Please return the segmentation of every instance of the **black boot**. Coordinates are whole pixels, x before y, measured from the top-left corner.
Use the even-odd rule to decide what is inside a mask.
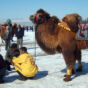
[[[28,79],[28,78],[24,76],[19,72],[17,70],[17,72],[19,75],[21,77],[18,79],[24,81]]]
[[[7,70],[10,71],[11,71],[10,63],[7,61],[5,61]]]
[[[0,77],[0,84],[4,83],[4,79],[3,81],[2,77]]]

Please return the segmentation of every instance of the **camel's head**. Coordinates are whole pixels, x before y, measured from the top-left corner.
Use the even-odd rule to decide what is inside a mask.
[[[47,12],[42,9],[39,10],[35,13],[37,14],[31,15],[29,19],[35,24],[41,24],[48,20],[50,17],[50,16]]]

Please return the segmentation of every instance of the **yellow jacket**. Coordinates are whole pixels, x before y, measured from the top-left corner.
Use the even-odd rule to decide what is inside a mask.
[[[35,76],[35,75],[38,71],[38,67],[35,65],[32,55],[27,53],[23,53],[25,54],[21,54],[21,55],[17,57],[13,57],[12,63],[13,61],[15,69],[16,70],[20,72],[20,73],[26,77],[31,77]]]

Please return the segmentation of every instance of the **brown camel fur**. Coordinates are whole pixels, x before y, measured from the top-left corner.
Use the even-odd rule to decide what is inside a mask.
[[[79,29],[78,26],[78,25],[80,22],[80,18],[81,16],[75,13],[76,14],[69,14],[64,17],[63,17],[62,21],[66,23],[67,23],[67,24],[71,30],[71,31],[76,33]],[[77,40],[77,44],[79,49],[84,49],[88,48],[88,40],[79,40],[75,39]]]
[[[39,45],[46,53],[51,54],[55,54],[57,52],[61,52],[64,57],[65,62],[67,66],[67,72],[65,76],[64,81],[69,81],[71,80],[71,76],[74,72],[74,69],[76,60],[78,60],[78,67],[77,71],[82,71],[81,58],[81,50],[82,48],[86,48],[87,45],[88,47],[88,43],[86,46],[86,42],[82,41],[78,41],[76,38],[76,35],[75,30],[73,33],[72,30],[75,29],[73,25],[70,24],[69,26],[68,22],[67,25],[64,26],[66,27],[63,27],[57,24],[60,23],[61,23],[59,19],[55,16],[53,16],[51,17],[49,13],[48,13],[42,9],[39,10],[38,10],[36,14],[30,16],[30,20],[35,24],[35,35],[37,42]],[[69,27],[70,29],[72,25],[73,27],[71,28],[74,28],[70,31],[69,31],[65,29]],[[78,20],[79,18],[77,19],[76,17],[76,21],[79,21]],[[75,18],[76,16],[74,17],[74,14],[72,17]],[[73,24],[74,22],[71,21],[72,19],[70,20]],[[65,21],[63,22],[65,25],[67,23],[64,23]],[[78,26],[78,22],[77,22],[77,24]]]
[[[78,25],[80,21],[80,18],[81,16],[75,13],[73,14],[69,14],[64,17],[63,17],[62,21],[66,22],[71,30],[71,31],[76,32],[78,31]]]

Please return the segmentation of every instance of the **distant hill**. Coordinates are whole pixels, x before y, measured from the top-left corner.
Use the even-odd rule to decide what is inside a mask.
[[[29,26],[33,25],[32,22],[12,22],[15,23],[22,25]]]
[[[14,18],[16,19],[11,19],[13,24],[14,23],[15,23],[27,26],[29,26],[33,25],[31,21],[29,19],[19,18]],[[0,20],[0,24],[4,24],[7,19],[2,19],[4,20]]]

